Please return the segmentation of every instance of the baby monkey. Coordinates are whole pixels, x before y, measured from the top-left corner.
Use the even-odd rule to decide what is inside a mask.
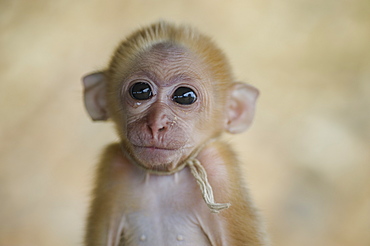
[[[191,246],[248,246],[266,245],[265,235],[254,206],[248,196],[238,161],[230,146],[219,139],[223,132],[240,133],[249,127],[253,119],[258,90],[247,84],[235,82],[228,62],[221,50],[206,36],[187,26],[178,26],[162,21],[136,31],[119,45],[106,69],[83,77],[85,107],[94,121],[111,119],[114,123],[121,141],[106,147],[97,170],[95,188],[88,218],[85,239],[85,246],[128,246],[139,245],[162,246],[184,245]]]

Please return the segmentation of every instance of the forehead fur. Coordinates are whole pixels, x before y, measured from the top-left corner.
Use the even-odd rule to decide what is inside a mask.
[[[195,29],[185,25],[177,26],[167,22],[162,21],[143,28],[135,32],[121,43],[116,50],[114,55],[109,65],[109,74],[114,76],[124,76],[124,73],[132,62],[141,54],[150,50],[155,46],[159,44],[170,44],[186,48],[198,56],[205,65],[211,72],[216,83],[225,86],[233,80],[227,60],[222,51],[212,42],[210,38],[200,33]]]

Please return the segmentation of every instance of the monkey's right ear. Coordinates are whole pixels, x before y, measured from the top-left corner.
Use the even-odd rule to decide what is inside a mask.
[[[106,85],[107,79],[103,72],[97,72],[84,76],[82,80],[84,88],[84,101],[86,109],[93,121],[103,121],[108,119],[108,115],[106,107]]]

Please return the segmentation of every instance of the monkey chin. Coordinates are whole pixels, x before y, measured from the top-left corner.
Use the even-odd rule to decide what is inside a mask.
[[[134,153],[135,157],[140,163],[140,164],[146,168],[159,171],[170,171],[174,169],[179,165],[186,159],[186,155],[182,148],[176,149],[171,149],[155,147],[150,147],[134,146]]]

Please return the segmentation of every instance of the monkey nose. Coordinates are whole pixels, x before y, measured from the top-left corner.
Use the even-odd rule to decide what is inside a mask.
[[[170,124],[170,120],[168,116],[168,111],[167,106],[162,103],[155,103],[151,108],[151,109],[148,114],[146,119],[147,121],[147,125],[148,129],[154,138],[155,138],[159,135],[157,134],[163,133],[168,130],[169,124]]]
[[[147,126],[149,130],[153,136],[154,137],[161,133],[161,132],[165,132],[168,128],[169,124],[169,120],[166,114],[161,113],[157,114],[152,114],[148,119]]]
[[[168,124],[164,121],[157,121],[152,123],[151,123],[147,125],[149,130],[151,133],[153,137],[155,137],[162,132],[165,132],[167,130],[168,126]]]

